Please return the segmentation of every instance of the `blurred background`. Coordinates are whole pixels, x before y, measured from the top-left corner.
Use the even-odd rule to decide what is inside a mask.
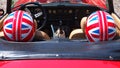
[[[120,0],[113,0],[114,8],[115,12],[119,15],[120,18]]]

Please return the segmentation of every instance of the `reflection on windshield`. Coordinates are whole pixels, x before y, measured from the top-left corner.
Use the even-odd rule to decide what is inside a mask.
[[[106,9],[107,8],[106,5],[106,0],[12,0],[13,5],[11,6],[17,6],[25,3],[32,2],[39,2],[43,4],[54,2],[62,2],[60,3],[64,2],[68,2],[76,4],[77,3],[78,4],[79,3],[83,3],[96,6]]]

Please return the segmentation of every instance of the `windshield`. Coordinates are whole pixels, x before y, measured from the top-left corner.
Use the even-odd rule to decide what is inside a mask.
[[[107,5],[106,7],[107,2],[106,1],[108,0],[12,0],[12,7],[16,6],[29,2],[40,2],[42,4],[50,3],[55,2],[60,2],[60,3],[64,2],[68,2],[76,4],[81,3],[87,4],[99,7],[106,9],[107,9]]]

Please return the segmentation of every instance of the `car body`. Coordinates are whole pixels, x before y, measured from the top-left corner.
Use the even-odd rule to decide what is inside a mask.
[[[107,0],[106,2],[108,6],[107,9],[102,8],[87,4],[81,3],[71,3],[68,1],[62,1],[47,3],[41,4],[41,5],[44,10],[46,14],[46,21],[43,20],[44,23],[45,21],[45,25],[41,28],[41,30],[46,31],[51,38],[50,40],[44,41],[24,42],[15,42],[7,41],[3,39],[0,39],[0,67],[3,68],[119,68],[120,66],[120,41],[119,39],[110,41],[98,42],[89,42],[84,39],[72,40],[68,39],[68,37],[71,31],[74,29],[80,28],[79,25],[79,23],[82,17],[87,16],[93,12],[98,10],[102,10],[106,11],[110,13],[114,12],[113,4],[112,0]],[[65,30],[66,34],[66,38],[54,38],[52,32],[50,25],[53,25],[55,30],[60,26]],[[21,5],[14,9],[15,8],[10,7],[12,2],[11,0],[7,0],[7,4],[8,4],[6,13],[9,13],[13,11],[18,10]],[[35,6],[28,6],[27,8],[34,11],[35,12],[32,8],[37,7]],[[38,26],[41,27],[41,23],[42,22],[38,23]],[[38,18],[36,18],[37,21],[41,20]],[[61,24],[62,21],[62,26]]]

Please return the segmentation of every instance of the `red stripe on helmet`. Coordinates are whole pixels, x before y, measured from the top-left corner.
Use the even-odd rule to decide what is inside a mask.
[[[9,19],[5,21],[4,20],[4,25],[9,23],[12,22],[13,22],[13,18],[12,18],[10,19]]]
[[[99,18],[98,22],[99,21],[100,33],[99,31],[100,35],[100,39],[102,42],[103,38],[103,25],[102,20],[102,16],[99,10],[97,13],[98,15],[98,20]]]
[[[87,26],[86,25],[86,30],[85,31],[87,39],[89,39],[89,41],[94,42],[94,41],[89,33],[89,30]],[[86,24],[87,24],[87,23],[86,22]]]
[[[13,36],[13,40],[16,40],[16,30],[17,32],[16,25],[17,21],[18,11],[16,11],[16,14],[15,12],[13,20],[12,31],[13,31],[12,34]]]
[[[105,12],[102,12],[103,16],[104,29],[103,31],[104,35],[104,39],[102,39],[107,41],[108,39],[108,26],[107,17]]]
[[[94,23],[96,24],[93,24],[87,27],[88,31],[89,30],[93,29],[100,26],[96,25],[99,23]]]
[[[18,35],[19,36],[17,36],[19,41],[20,39],[21,41],[21,27],[23,14],[23,11],[19,11],[19,15],[18,26],[18,33],[17,31]]]

